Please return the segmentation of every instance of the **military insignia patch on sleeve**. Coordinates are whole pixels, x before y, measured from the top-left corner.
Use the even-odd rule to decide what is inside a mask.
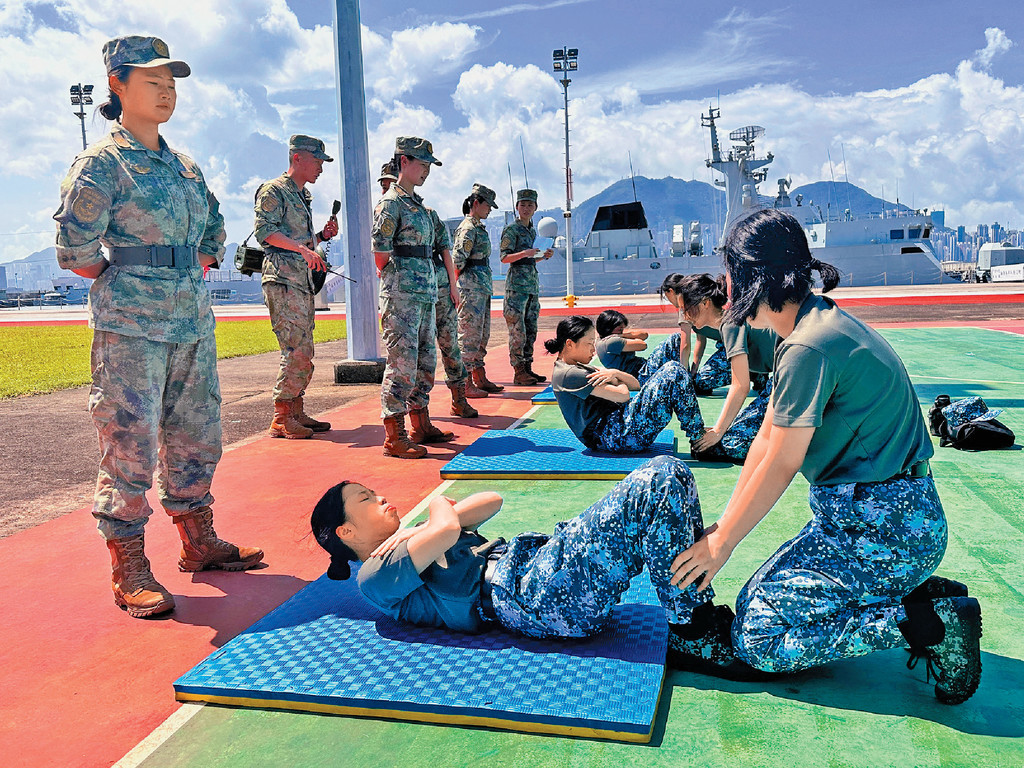
[[[278,208],[278,202],[276,198],[273,194],[265,194],[262,199],[260,205],[261,209],[266,212],[272,212]]]
[[[71,206],[71,212],[79,222],[89,224],[96,222],[104,209],[109,208],[110,202],[106,195],[92,187],[82,187],[77,192]]]
[[[461,250],[467,254],[471,253],[473,249],[474,241],[472,237],[465,237],[462,242]]]
[[[396,224],[391,218],[384,216],[382,219],[380,226],[381,233],[386,237],[392,237],[396,230]]]
[[[511,252],[513,245],[513,240],[510,234],[502,237],[500,245],[500,250]]]

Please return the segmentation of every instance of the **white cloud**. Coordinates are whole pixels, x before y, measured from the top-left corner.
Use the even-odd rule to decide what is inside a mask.
[[[462,21],[481,20],[528,12],[544,11],[558,8],[592,2],[592,0],[552,0],[554,1],[541,4],[533,3],[519,3],[449,18],[450,21]]]
[[[1002,29],[993,27],[985,29],[986,47],[975,52],[975,57],[978,64],[984,69],[988,69],[997,55],[1007,52],[1014,44]]]

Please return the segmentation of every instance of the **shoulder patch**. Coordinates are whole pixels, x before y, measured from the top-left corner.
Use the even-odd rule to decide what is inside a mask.
[[[507,251],[511,253],[511,250],[513,246],[513,237],[510,233],[502,236],[500,247],[501,251]]]
[[[386,216],[382,218],[380,229],[382,233],[385,237],[392,237],[396,230],[396,225],[393,219]]]
[[[127,148],[131,147],[131,142],[123,133],[119,132],[114,132],[112,135],[112,141],[119,147],[123,148]]]
[[[462,242],[461,248],[467,254],[472,252],[474,244],[474,239],[470,236],[465,236]]]
[[[278,202],[275,195],[271,194],[265,194],[262,199],[260,205],[261,209],[266,212],[272,212],[278,208]]]
[[[71,205],[71,212],[78,221],[84,223],[92,223],[98,220],[102,212],[110,203],[106,195],[92,187],[82,187],[78,191]]]

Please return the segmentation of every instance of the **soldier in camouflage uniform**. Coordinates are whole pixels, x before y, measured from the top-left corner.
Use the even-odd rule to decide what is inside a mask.
[[[383,164],[378,182],[381,186],[381,190],[382,194],[387,193],[393,182],[397,181],[396,171],[394,170],[393,159],[384,164]]]
[[[453,433],[439,430],[430,423],[428,409],[436,364],[435,319],[437,292],[433,255],[439,236],[430,212],[414,189],[425,182],[432,164],[442,164],[433,156],[431,143],[419,137],[397,137],[394,166],[398,169],[397,178],[376,206],[372,231],[372,245],[376,267],[380,276],[380,304],[382,339],[388,354],[381,390],[382,416],[386,432],[383,455],[401,458],[422,458],[427,450],[417,443],[447,442],[454,438]],[[442,258],[451,282],[455,280],[450,255]],[[410,417],[412,432],[407,435],[405,425],[406,412]]]
[[[451,260],[451,244],[447,228],[433,209],[428,209],[433,220],[436,234],[433,252],[435,273],[437,282],[436,325],[437,344],[445,371],[448,386],[452,394],[451,415],[466,418],[475,418],[479,415],[477,410],[468,402],[467,398],[484,398],[489,394],[473,385],[461,357],[458,341],[458,291],[452,289],[444,259]]]
[[[475,386],[486,393],[500,393],[505,388],[488,380],[485,370],[485,357],[490,334],[490,311],[493,282],[489,260],[491,249],[490,240],[483,222],[492,210],[497,208],[494,191],[480,184],[474,184],[471,193],[463,203],[464,219],[456,229],[452,258],[458,274],[458,288],[461,301],[458,310],[458,337],[463,360]]]
[[[532,370],[533,355],[540,309],[539,298],[540,289],[536,261],[550,258],[553,252],[549,249],[542,254],[533,246],[537,233],[531,219],[538,207],[536,190],[522,189],[516,192],[516,220],[503,229],[500,246],[501,261],[510,265],[506,276],[503,313],[508,329],[510,361],[515,373],[514,384],[528,386],[545,381],[545,377]]]
[[[312,197],[305,184],[315,182],[321,173],[324,162],[333,162],[321,140],[306,135],[293,135],[289,142],[289,169],[279,177],[261,185],[256,193],[254,234],[266,251],[263,265],[262,286],[264,297],[281,352],[279,375],[273,391],[274,415],[269,431],[271,436],[294,439],[309,438],[315,432],[327,432],[331,424],[308,417],[303,410],[303,395],[313,375],[314,292],[311,269],[326,270],[326,264],[314,248],[338,234],[337,220],[332,217],[320,232],[314,234],[311,207]]]
[[[158,128],[172,116],[175,104],[174,78],[188,77],[190,69],[186,63],[170,59],[166,43],[154,37],[129,36],[107,41],[103,49],[112,98],[99,109],[106,119],[118,119],[109,134],[78,155],[61,186],[61,204],[57,214],[57,261],[64,268],[94,280],[90,290],[90,325],[94,330],[89,408],[98,432],[101,456],[93,513],[111,554],[114,603],[135,617],[153,616],[174,609],[174,598],[155,580],[144,551],[144,527],[152,510],[145,496],[157,470],[159,499],[178,529],[183,543],[178,567],[185,572],[207,569],[244,570],[255,566],[264,556],[260,549],[235,546],[218,538],[213,530],[210,485],[221,454],[220,390],[217,373],[213,315],[202,267],[220,264],[225,236],[219,205],[193,159],[169,149]]]

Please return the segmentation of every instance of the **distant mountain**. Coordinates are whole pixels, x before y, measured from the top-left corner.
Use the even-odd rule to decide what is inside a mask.
[[[56,248],[51,246],[31,254],[21,259],[6,262],[7,264],[28,263],[52,263],[56,266]]]
[[[855,185],[845,182],[829,182],[821,181],[794,188],[789,193],[794,202],[797,194],[803,194],[803,204],[808,206],[812,203],[819,208],[824,216],[841,214],[848,209],[854,217],[894,210],[895,204],[873,196]],[[909,207],[901,204],[899,207],[901,211],[909,211]]]

